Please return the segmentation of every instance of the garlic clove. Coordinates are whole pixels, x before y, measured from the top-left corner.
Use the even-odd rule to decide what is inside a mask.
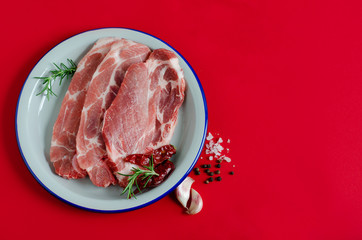
[[[195,190],[193,189],[191,189],[191,202],[190,206],[186,212],[186,213],[191,215],[199,213],[202,210],[203,206],[203,201],[200,194]]]
[[[186,178],[176,189],[176,196],[178,200],[182,205],[185,208],[187,208],[187,203],[190,197],[190,192],[191,186],[194,182],[194,180],[190,177],[186,177]]]

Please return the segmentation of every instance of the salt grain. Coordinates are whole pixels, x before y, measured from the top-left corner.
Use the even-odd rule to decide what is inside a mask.
[[[219,138],[217,142],[216,143],[211,139],[208,144],[204,145],[206,146],[206,154],[213,154],[217,156],[220,156],[222,151],[225,149],[221,146],[222,141],[223,142],[222,138]]]
[[[208,157],[209,160],[213,160],[214,158],[227,161],[228,162],[232,161],[231,160],[230,158],[222,154],[224,148],[221,144],[225,141],[220,137],[218,137],[217,140],[215,139],[213,135],[209,132],[207,137],[206,139],[207,141],[205,145],[205,153],[208,155],[213,155]],[[230,143],[230,139],[229,140],[228,138],[227,143]],[[229,148],[227,148],[226,151],[229,152]],[[216,134],[217,136],[220,134]]]
[[[213,139],[213,135],[209,132],[208,136],[207,136],[206,140],[211,141],[209,140]]]

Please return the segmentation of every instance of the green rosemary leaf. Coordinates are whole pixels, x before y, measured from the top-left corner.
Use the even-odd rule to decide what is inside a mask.
[[[152,177],[153,176],[149,176],[146,182],[143,187],[144,188],[145,188]]]
[[[57,96],[54,92],[52,88],[53,81],[54,81],[58,78],[60,78],[59,83],[61,86],[62,80],[66,77],[67,81],[74,74],[77,68],[77,67],[73,60],[69,59],[67,59],[67,61],[70,66],[68,68],[63,62],[58,65],[55,63],[52,64],[55,66],[56,70],[52,70],[50,71],[51,75],[46,77],[35,77],[33,78],[43,80],[42,85],[43,83],[43,87],[40,92],[35,95],[37,96],[42,94],[46,94],[47,99],[50,100],[50,96]]]
[[[134,191],[133,192],[134,185],[138,191],[142,192],[138,184],[137,180],[140,176],[141,180],[143,180],[146,178],[148,178],[145,185],[142,187],[144,188],[153,176],[158,176],[159,174],[155,172],[153,162],[153,156],[151,155],[150,165],[148,166],[141,166],[146,169],[136,168],[134,167],[130,170],[134,173],[132,174],[123,174],[119,172],[117,173],[123,176],[127,176],[128,178],[128,183],[126,187],[122,191],[121,195],[127,192],[127,197],[129,198],[134,197],[136,200],[136,198]]]

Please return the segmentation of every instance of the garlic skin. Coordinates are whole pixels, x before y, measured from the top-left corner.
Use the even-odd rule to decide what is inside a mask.
[[[192,215],[199,213],[202,210],[203,206],[203,201],[200,194],[195,190],[193,189],[191,189],[191,202],[190,206],[187,210],[186,213]]]
[[[176,189],[176,196],[178,200],[182,205],[185,208],[187,208],[187,203],[190,197],[190,195],[191,185],[195,182],[193,181],[195,180],[190,177],[186,177],[186,178]]]
[[[194,181],[191,177],[187,177],[176,189],[176,196],[178,200],[186,210],[186,213],[192,215],[199,213],[203,207],[203,201],[200,194],[195,190],[191,188],[191,187],[194,182]],[[191,202],[189,207],[187,207],[187,204],[190,198],[190,194],[191,196]]]

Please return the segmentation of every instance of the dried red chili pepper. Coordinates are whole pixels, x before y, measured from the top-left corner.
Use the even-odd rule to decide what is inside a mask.
[[[150,160],[153,159],[154,171],[159,175],[157,176],[155,175],[149,178],[143,178],[141,175],[137,180],[137,184],[141,190],[147,188],[156,186],[160,184],[167,179],[170,174],[174,171],[175,167],[173,163],[169,160],[176,152],[175,146],[171,145],[165,145],[159,148],[154,150],[147,154],[134,154],[127,156],[123,161],[128,162],[141,166],[150,166]],[[140,190],[136,189],[133,194],[137,194]]]
[[[167,179],[170,174],[174,171],[175,167],[173,163],[171,161],[168,160],[164,161],[155,167],[154,169],[158,176],[152,176],[151,179],[147,182],[148,178],[142,179],[142,178],[137,181],[139,187],[140,186],[142,188],[154,187],[160,184]],[[147,185],[145,187],[146,181],[147,183]]]
[[[127,156],[124,160],[125,162],[129,162],[141,166],[148,166],[152,155],[153,157],[153,164],[156,166],[169,159],[176,153],[176,150],[174,146],[170,144],[171,145],[165,145],[159,148],[152,151],[151,153],[147,154],[134,154]]]
[[[166,160],[170,159],[176,152],[176,150],[174,146],[170,144],[169,145],[165,145],[153,151],[153,160],[155,165],[157,165],[165,161]]]
[[[149,165],[150,157],[152,155],[140,154],[133,154],[128,156],[123,160],[126,162],[128,162],[139,165],[140,166],[147,166]]]

